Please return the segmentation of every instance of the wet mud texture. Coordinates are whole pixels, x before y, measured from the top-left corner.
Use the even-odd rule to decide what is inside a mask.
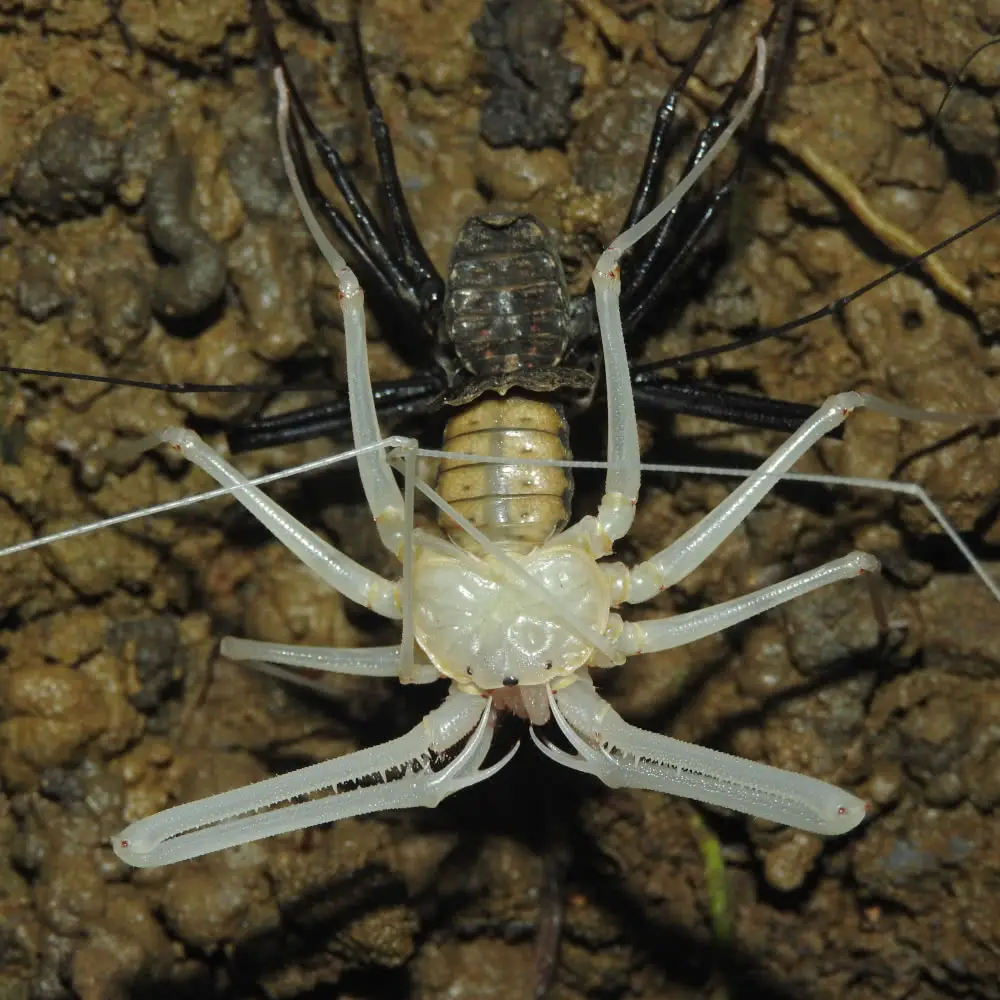
[[[219,635],[342,646],[394,641],[392,629],[340,600],[224,501],[75,540],[0,562],[0,999],[211,997],[531,998],[553,960],[552,998],[1000,998],[1000,631],[996,606],[914,501],[859,490],[781,489],[706,565],[640,614],[664,614],[726,599],[860,546],[885,563],[876,601],[864,585],[840,584],[729,634],[631,663],[600,684],[632,722],[838,782],[873,800],[873,817],[853,836],[836,842],[705,811],[659,795],[608,790],[525,749],[497,780],[431,810],[347,821],[161,870],[131,871],[114,858],[107,839],[126,823],[164,807],[388,739],[413,725],[442,693],[350,678],[330,680],[328,700],[290,690],[217,656]],[[255,42],[246,1],[78,3],[1,3],[0,68],[0,350],[8,364],[157,379],[242,382],[278,377],[292,359],[322,352],[342,371],[335,286],[312,252],[276,164],[271,99],[253,61]],[[811,174],[802,149],[840,170],[878,216],[930,245],[993,207],[1000,101],[994,56],[975,61],[931,142],[927,127],[948,76],[1000,23],[995,5],[925,0],[802,2],[795,55],[775,118],[782,126],[734,207],[729,260],[692,296],[681,290],[649,357],[723,340],[749,323],[781,323],[871,279],[894,259],[851,207]],[[534,212],[557,233],[577,288],[624,215],[657,102],[702,28],[710,2],[536,4],[536,37],[516,37],[510,18],[520,3],[368,1],[362,31],[419,229],[440,266],[463,219],[492,205]],[[993,336],[1000,299],[1000,238],[992,227],[943,254],[948,270],[972,292],[965,310],[923,278],[902,277],[800,335],[706,363],[697,374],[803,402],[859,386],[915,406],[991,410],[1000,407]],[[108,449],[164,426],[195,421],[208,432],[261,406],[262,399],[220,394],[190,396],[0,377],[0,538],[4,543],[198,491],[207,480],[170,456],[118,457]],[[1000,444],[987,432],[952,433],[861,413],[803,467],[921,483],[984,554],[996,553]],[[328,32],[285,21],[279,30],[323,126],[372,189],[359,92],[342,42],[347,3],[307,5]],[[358,558],[389,573],[350,470],[276,493]],[[641,558],[675,537],[726,494],[722,481],[649,476],[626,558]],[[772,450],[781,438],[684,419],[643,426],[650,458],[748,459]],[[696,119],[737,74],[768,5],[746,2],[728,16],[685,113]],[[322,441],[240,459],[251,472],[278,468],[328,448]],[[403,377],[409,369],[372,329],[371,360],[377,377]],[[482,111],[507,106],[522,115],[499,137]],[[546,71],[558,77],[565,104],[545,104]],[[581,511],[598,487],[580,482]]]

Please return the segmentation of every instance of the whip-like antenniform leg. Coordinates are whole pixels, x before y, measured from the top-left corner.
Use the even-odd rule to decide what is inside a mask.
[[[990,415],[951,414],[912,408],[889,402],[864,393],[848,392],[832,396],[771,456],[716,508],[661,552],[631,570],[622,600],[632,603],[641,603],[688,576],[727,539],[801,457],[821,438],[839,425],[856,409],[864,407],[903,419],[923,420],[960,425],[976,418],[982,419]]]

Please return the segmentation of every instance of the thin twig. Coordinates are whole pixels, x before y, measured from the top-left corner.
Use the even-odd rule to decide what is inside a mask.
[[[917,256],[927,249],[909,233],[878,214],[851,179],[839,168],[826,160],[803,140],[798,129],[772,124],[767,131],[768,138],[795,158],[819,180],[837,195],[865,227],[891,250],[903,256]],[[926,258],[922,266],[929,278],[946,294],[963,305],[971,308],[974,297],[972,291],[951,272],[938,256]]]

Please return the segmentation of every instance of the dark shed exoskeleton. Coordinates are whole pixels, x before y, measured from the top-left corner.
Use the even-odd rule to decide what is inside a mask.
[[[589,404],[599,386],[599,335],[591,291],[570,298],[558,252],[539,222],[531,216],[487,215],[468,220],[456,242],[446,283],[434,268],[413,226],[398,177],[388,128],[373,94],[355,20],[351,28],[379,171],[379,190],[388,210],[388,232],[384,231],[362,197],[337,150],[316,127],[300,95],[291,87],[297,118],[350,211],[350,220],[325,198],[310,175],[302,136],[294,144],[311,201],[347,250],[381,326],[408,353],[434,359],[411,378],[373,385],[379,416],[389,420],[434,412],[446,405],[464,405],[489,391],[502,395],[514,389],[553,396],[574,408]],[[624,331],[631,348],[641,345],[640,335],[692,265],[725,212],[744,169],[751,143],[747,138],[729,174],[715,190],[692,193],[622,260],[622,308]],[[632,379],[636,406],[647,411],[682,412],[756,426],[793,430],[813,412],[809,407],[666,378],[659,371],[635,366]],[[717,30],[726,4],[720,3],[680,76],[662,100],[625,227],[643,217],[656,203],[664,172],[680,95]],[[262,418],[229,433],[231,449],[241,451],[327,434],[342,435],[351,428],[346,397],[303,410]],[[722,132],[747,87],[753,60],[696,138],[688,159],[688,169],[698,163]],[[787,55],[793,0],[778,0],[764,29],[775,66]],[[255,1],[261,33],[273,60],[287,70],[264,1]],[[756,106],[749,127],[750,138],[758,130],[769,103],[767,94]]]
[[[459,406],[489,390],[504,396],[512,387],[543,394],[568,389],[589,392],[596,382],[596,371],[562,363],[569,347],[590,333],[587,311],[569,297],[561,258],[541,223],[531,215],[493,215],[470,218],[464,225],[453,248],[447,281],[442,332],[464,370],[456,375],[445,401]]]

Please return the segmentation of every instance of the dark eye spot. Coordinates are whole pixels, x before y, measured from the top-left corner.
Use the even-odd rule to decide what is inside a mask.
[[[518,685],[518,679],[515,677],[505,677],[502,682],[503,686],[510,687]]]

